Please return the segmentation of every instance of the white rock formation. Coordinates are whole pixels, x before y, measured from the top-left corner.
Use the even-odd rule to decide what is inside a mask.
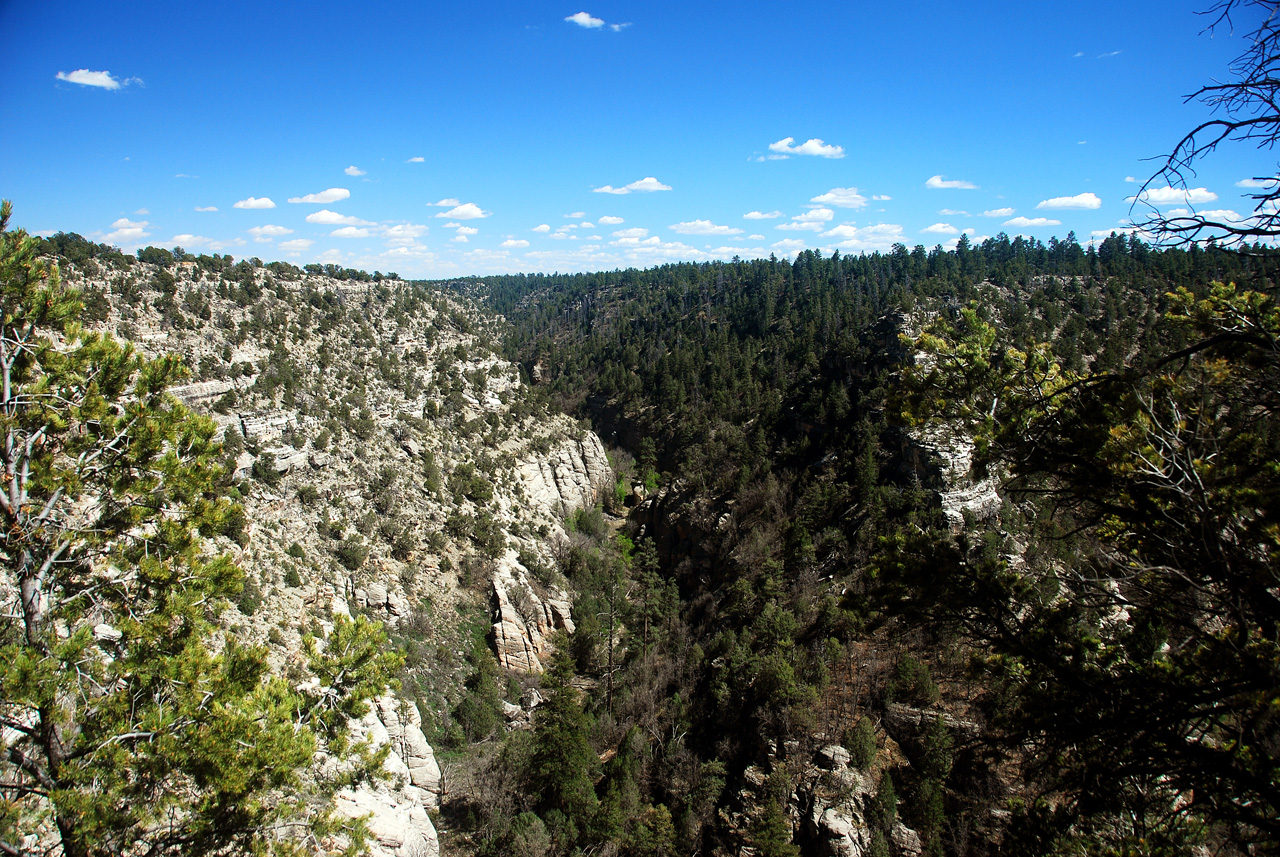
[[[378,699],[361,721],[352,723],[353,739],[368,741],[374,750],[390,744],[390,751],[384,764],[389,780],[343,790],[335,798],[335,809],[349,818],[365,817],[373,838],[368,853],[373,857],[440,857],[438,837],[427,810],[439,806],[443,780],[433,752],[422,733],[420,715],[415,706],[389,695]]]
[[[602,442],[594,432],[586,432],[581,439],[568,437],[546,455],[533,454],[518,464],[518,471],[523,482],[525,493],[530,502],[550,511],[558,518],[565,518],[576,509],[596,505],[612,487],[612,472]]]
[[[550,652],[550,638],[558,628],[572,634],[574,628],[567,594],[557,590],[544,590],[542,594],[529,582],[527,570],[517,561],[515,552],[509,551],[499,561],[492,581],[491,604],[495,650],[500,664],[507,669],[525,672],[542,672],[542,659]]]

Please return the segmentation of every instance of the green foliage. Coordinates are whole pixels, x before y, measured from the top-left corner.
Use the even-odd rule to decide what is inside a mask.
[[[875,758],[877,747],[876,735],[870,717],[864,716],[858,720],[856,725],[846,733],[844,741],[845,747],[849,750],[852,762],[859,770],[865,770],[870,767]]]
[[[0,717],[10,725],[2,762],[5,796],[0,808],[0,843],[15,854],[34,830],[64,855],[288,853],[302,836],[326,837],[345,828],[358,848],[360,825],[342,824],[327,816],[334,780],[308,770],[321,746],[340,754],[339,730],[318,719],[318,701],[268,673],[266,652],[229,636],[215,643],[217,613],[242,590],[242,574],[227,557],[207,549],[200,536],[226,532],[236,507],[220,493],[224,482],[214,422],[189,414],[165,389],[183,376],[180,359],[147,360],[108,336],[84,333],[75,323],[80,303],[34,259],[37,243],[20,230],[6,231],[11,208],[6,201],[0,209],[0,431],[7,439],[0,457],[8,482],[0,506],[0,551],[17,592],[16,615],[0,626]],[[352,712],[387,685],[386,669],[365,669],[360,683],[324,668],[336,655],[314,660],[330,707]],[[334,629],[337,650],[379,641],[375,628]],[[375,647],[373,664],[385,664],[386,656]]]
[[[938,621],[963,629],[985,653],[983,662],[1000,705],[999,731],[1011,747],[1037,746],[1047,783],[1071,798],[1065,811],[1079,831],[1095,825],[1097,841],[1116,848],[1130,836],[1173,836],[1187,824],[1205,824],[1243,848],[1279,837],[1280,722],[1271,715],[1280,704],[1279,603],[1274,585],[1280,553],[1277,500],[1280,312],[1272,295],[1220,283],[1201,290],[1180,289],[1169,294],[1165,328],[1186,347],[1136,354],[1120,370],[1075,376],[1056,365],[1042,345],[1011,353],[988,325],[966,317],[958,328],[940,325],[920,344],[945,358],[937,370],[908,378],[912,412],[952,414],[976,427],[984,440],[980,464],[1009,472],[1008,488],[1040,506],[1033,531],[1071,557],[1066,570],[1047,553],[1015,571],[981,537],[904,533],[886,553],[885,578],[903,580]],[[938,389],[960,397],[949,404],[938,398]]]
[[[926,707],[936,705],[940,697],[938,689],[933,680],[928,666],[911,655],[907,654],[900,659],[895,667],[894,674],[886,689],[886,698],[890,701],[900,702],[915,706]]]

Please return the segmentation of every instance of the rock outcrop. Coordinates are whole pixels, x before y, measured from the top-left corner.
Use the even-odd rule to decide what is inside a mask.
[[[564,518],[577,509],[591,506],[599,502],[612,487],[612,472],[603,444],[596,434],[587,430],[581,437],[566,437],[545,454],[534,453],[518,464],[518,471],[523,483],[525,493],[530,502],[550,511],[559,518]]]
[[[422,732],[420,715],[415,706],[389,695],[378,699],[362,719],[352,725],[353,739],[367,741],[373,750],[391,747],[383,767],[389,779],[338,792],[334,807],[341,814],[351,818],[365,818],[373,839],[369,852],[372,857],[439,857],[438,835],[427,811],[438,806],[443,789],[441,772],[431,748]]]
[[[572,635],[574,628],[568,594],[558,590],[536,588],[529,579],[528,572],[517,560],[514,552],[509,552],[498,563],[492,582],[491,601],[494,646],[499,663],[506,669],[524,672],[542,672],[542,659],[550,652],[550,637],[559,628]]]

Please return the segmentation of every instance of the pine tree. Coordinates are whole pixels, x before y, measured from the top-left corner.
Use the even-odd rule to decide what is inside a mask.
[[[321,743],[340,737],[348,716],[361,713],[366,698],[383,690],[394,659],[385,655],[378,632],[364,623],[340,623],[327,645],[311,644],[311,665],[321,678],[320,689],[305,696],[269,674],[264,650],[215,637],[215,616],[242,587],[242,573],[226,556],[211,554],[204,542],[241,519],[219,487],[223,473],[212,420],[191,415],[165,389],[184,373],[177,357],[149,360],[107,335],[85,332],[75,323],[81,302],[35,256],[38,243],[20,230],[7,231],[11,206],[0,205],[0,597],[5,603],[0,636],[0,850],[13,855],[59,848],[68,857],[131,853],[159,855],[287,851],[294,832],[334,833],[324,784],[304,775]]]

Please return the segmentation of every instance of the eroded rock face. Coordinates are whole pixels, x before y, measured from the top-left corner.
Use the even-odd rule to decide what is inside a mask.
[[[942,488],[939,492],[942,509],[951,527],[956,530],[963,526],[966,514],[978,520],[989,520],[999,512],[1001,499],[997,492],[997,481],[989,475],[975,480],[971,470],[974,448],[973,440],[944,424],[916,431],[916,439],[928,451],[941,471]]]
[[[422,733],[420,715],[415,706],[389,694],[377,700],[361,720],[351,724],[355,741],[367,740],[374,750],[390,744],[390,751],[383,766],[390,779],[339,792],[335,799],[335,808],[341,814],[351,818],[365,817],[373,837],[368,852],[372,857],[439,857],[439,838],[428,814],[430,808],[438,807],[443,787],[441,773],[432,749]]]
[[[581,438],[567,437],[544,455],[534,454],[520,463],[518,469],[529,502],[548,510],[559,518],[565,518],[576,509],[594,506],[612,487],[612,473],[603,444],[596,434],[588,431]]]
[[[536,673],[543,670],[542,660],[550,651],[550,638],[558,628],[572,634],[574,627],[568,595],[558,590],[535,587],[529,579],[528,572],[518,561],[514,552],[509,551],[497,564],[492,582],[491,605],[495,649],[498,661],[505,669]]]

